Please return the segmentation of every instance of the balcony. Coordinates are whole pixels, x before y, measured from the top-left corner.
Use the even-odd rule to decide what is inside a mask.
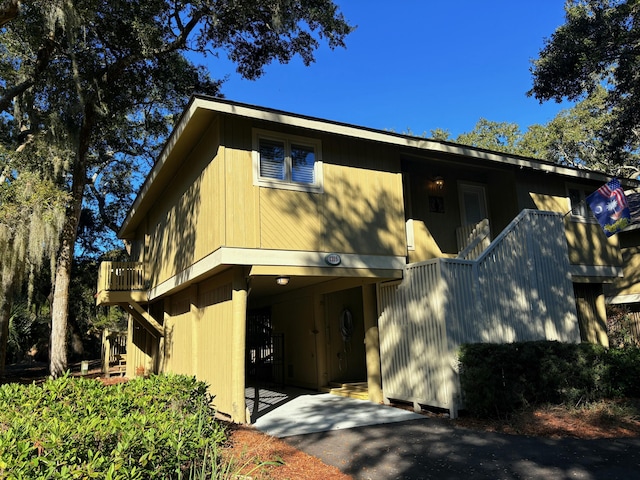
[[[137,303],[147,303],[147,292],[144,263],[138,262],[102,262],[100,266],[96,299],[97,305],[117,305],[133,301]]]

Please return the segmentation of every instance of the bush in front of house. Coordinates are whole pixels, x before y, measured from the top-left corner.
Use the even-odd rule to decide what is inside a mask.
[[[225,439],[225,433],[221,425],[215,421],[205,384],[187,376],[163,375],[137,379],[114,386],[105,386],[97,380],[78,379],[67,376],[38,385],[5,384],[0,387],[0,478],[31,479],[55,478],[60,479],[91,478],[110,479],[191,478],[216,468],[210,464],[219,446]]]
[[[507,344],[465,344],[460,347],[460,379],[465,408],[474,415],[485,417],[501,417],[523,407],[550,403],[573,405],[609,398],[630,397],[640,397],[640,387],[637,380],[640,375],[640,348],[610,349],[591,344],[570,344],[551,341],[533,341]]]

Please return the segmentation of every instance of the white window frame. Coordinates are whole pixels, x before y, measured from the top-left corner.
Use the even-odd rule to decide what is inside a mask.
[[[253,129],[253,173],[254,185],[262,187],[275,188],[298,191],[319,193],[323,193],[323,184],[322,153],[320,140],[259,129]],[[261,176],[260,171],[260,139],[282,142],[285,144],[285,163],[286,179],[282,180]],[[291,179],[291,145],[293,144],[313,148],[315,160],[314,167],[314,183],[310,183],[296,182]]]
[[[475,222],[469,223],[464,203],[464,197],[465,193],[477,194],[480,207],[482,212],[484,212],[484,218],[489,219],[490,214],[488,206],[486,185],[478,183],[458,181],[458,196],[460,212],[461,225],[464,226],[472,224]]]
[[[587,191],[585,187],[583,186],[571,184],[567,184],[566,186],[568,210],[572,221],[586,223],[597,223],[597,220],[586,203],[586,199],[593,191]],[[571,194],[571,190],[577,191],[579,195],[578,213],[574,213],[574,206],[572,203]]]

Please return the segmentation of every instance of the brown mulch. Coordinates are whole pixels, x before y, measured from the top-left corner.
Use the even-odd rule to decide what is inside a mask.
[[[582,439],[622,438],[640,437],[640,418],[636,415],[626,415],[612,412],[611,406],[616,407],[616,401],[603,402],[591,408],[587,407],[572,409],[560,406],[555,406],[521,411],[507,419],[497,420],[475,418],[463,416],[453,421],[456,425],[470,429],[520,435],[553,438],[563,438],[568,437]],[[637,413],[640,402],[636,401],[627,402]]]
[[[612,414],[605,408],[567,410],[561,407],[548,407],[535,410],[524,411],[502,420],[488,419],[480,419],[464,416],[451,421],[457,426],[477,430],[531,436],[554,438],[572,437],[582,439],[640,437],[640,419]],[[302,478],[311,480],[338,479],[347,479],[351,478],[334,467],[324,464],[317,458],[295,449],[282,440],[267,435],[249,426],[229,425],[229,443],[223,455],[224,459],[235,458],[236,464],[245,466],[239,472],[255,480],[280,480]],[[259,467],[259,461],[265,462]]]
[[[321,460],[296,449],[282,440],[265,434],[249,426],[229,425],[229,444],[223,452],[223,459],[228,460],[233,459],[232,471],[240,478],[250,478],[256,480],[279,480],[303,478],[307,480],[324,480],[328,479],[345,480],[352,478],[335,467],[324,464]]]

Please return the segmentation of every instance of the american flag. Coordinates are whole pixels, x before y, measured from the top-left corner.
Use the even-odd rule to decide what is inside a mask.
[[[604,197],[608,199],[612,198],[612,197],[616,200],[618,208],[622,209],[628,206],[627,201],[620,183],[619,180],[614,178],[610,181],[598,189],[598,193]]]

